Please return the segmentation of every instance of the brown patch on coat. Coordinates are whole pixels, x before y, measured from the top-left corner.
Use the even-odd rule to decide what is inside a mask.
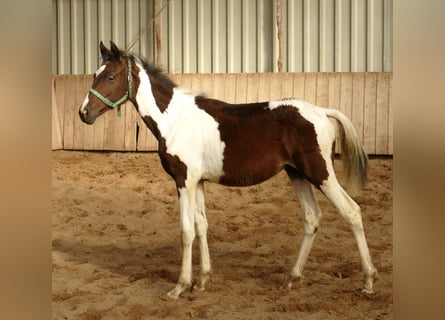
[[[149,116],[144,116],[142,119],[147,126],[155,136],[158,141],[158,153],[163,167],[166,172],[175,180],[177,188],[185,187],[185,181],[187,177],[187,167],[185,163],[180,160],[178,156],[174,156],[168,153],[167,150],[165,138],[162,137],[157,126],[157,123]]]
[[[210,114],[218,122],[221,135],[221,140],[225,143],[223,168],[224,174],[220,179],[221,184],[232,186],[247,186],[262,182],[270,178],[288,166],[292,168],[318,188],[328,176],[325,159],[321,155],[314,126],[311,122],[302,116],[296,107],[286,104],[271,110],[268,102],[239,105],[232,105],[216,100],[200,97],[196,97],[196,105]]]

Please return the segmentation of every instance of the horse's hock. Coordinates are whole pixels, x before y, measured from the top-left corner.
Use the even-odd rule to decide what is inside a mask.
[[[232,103],[243,103],[274,100],[293,97],[302,99],[320,106],[340,109],[351,120],[358,131],[369,154],[386,155],[393,155],[393,136],[392,73],[384,72],[372,72],[370,73],[260,73],[250,74],[246,73],[232,74],[169,74],[170,78],[180,86],[190,88],[194,91],[202,92],[209,97]],[[53,79],[52,126],[52,149],[138,151],[157,151],[157,142],[130,103],[122,105],[122,117],[117,117],[116,113],[107,113],[98,119],[94,126],[88,126],[82,123],[78,115],[78,110],[92,82],[93,75],[54,75]],[[336,152],[341,152],[338,142]]]

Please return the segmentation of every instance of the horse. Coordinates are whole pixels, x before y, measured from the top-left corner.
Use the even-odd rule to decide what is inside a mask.
[[[361,260],[364,282],[363,293],[373,293],[373,285],[377,272],[371,260],[363,226],[360,207],[342,187],[337,179],[333,168],[335,138],[339,136],[342,147],[342,158],[345,171],[347,189],[351,194],[362,190],[367,176],[368,158],[360,139],[350,120],[338,110],[319,107],[299,99],[284,99],[276,101],[241,104],[232,104],[209,98],[178,86],[174,83],[159,69],[151,65],[142,57],[122,51],[110,40],[110,50],[100,41],[102,64],[95,73],[92,85],[79,109],[80,119],[87,124],[93,124],[96,118],[111,109],[117,109],[119,114],[121,104],[129,100],[158,141],[158,154],[163,168],[174,180],[178,194],[180,213],[180,229],[182,249],[182,263],[178,283],[166,296],[177,300],[186,289],[204,291],[211,269],[207,237],[208,226],[205,207],[204,182],[211,182],[229,186],[251,186],[262,182],[285,170],[293,185],[301,206],[304,225],[304,237],[295,263],[287,279],[281,288],[291,288],[293,283],[302,279],[302,272],[317,233],[322,213],[312,188],[317,188],[334,205],[351,229],[356,240]],[[200,268],[198,282],[192,281],[192,244],[195,238],[199,240]],[[330,118],[335,119],[339,126],[337,131]]]

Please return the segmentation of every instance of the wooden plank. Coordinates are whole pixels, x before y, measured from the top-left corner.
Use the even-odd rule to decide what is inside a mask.
[[[57,107],[55,89],[55,83],[56,77],[52,75],[52,150],[56,150],[61,149],[63,148],[62,137],[59,122],[58,108]]]
[[[104,150],[108,150],[119,151],[125,150],[125,117],[123,113],[121,117],[118,117],[117,112],[114,108],[113,110],[109,110],[105,113],[104,113],[103,117],[105,117],[104,138]]]
[[[282,88],[281,77],[281,73],[271,73],[269,74],[270,84],[270,101],[272,101],[282,99]]]
[[[292,98],[293,96],[293,74],[291,73],[282,73],[281,76],[281,98]]]
[[[78,75],[75,79],[75,92],[73,110],[74,117],[73,118],[73,148],[79,150],[85,149],[84,146],[84,129],[87,125],[81,121],[78,115],[78,109],[81,104],[85,98],[85,75]]]
[[[157,150],[157,142],[153,135],[144,122],[141,117],[138,117],[136,121],[137,123],[138,132],[137,141],[137,151],[152,151]]]
[[[377,122],[376,125],[376,154],[388,154],[388,138],[389,100],[389,79],[390,74],[386,73],[379,73],[377,77],[377,94],[376,117]]]
[[[307,74],[300,72],[293,74],[293,92],[292,96],[295,98],[303,99],[304,101],[305,83],[305,79],[306,75]]]
[[[317,74],[316,87],[316,105],[324,107],[328,107],[329,103],[329,83],[328,74],[326,73],[319,73]]]
[[[179,86],[184,88],[193,89],[192,86],[192,79],[194,75],[195,74],[178,74],[177,77]]]
[[[388,107],[389,107],[388,114],[388,154],[392,155],[394,151],[393,150],[394,147],[393,142],[393,131],[394,127],[393,126],[394,116],[393,111],[394,113],[393,99],[392,80],[393,78],[391,73],[388,74],[389,80],[389,98]]]
[[[333,73],[328,73],[328,96],[329,106],[327,107],[331,108],[340,109],[340,92],[341,74],[337,72],[331,72]],[[341,144],[339,136],[337,135],[335,148],[335,152],[337,153],[341,153]],[[338,124],[336,120],[332,119],[331,118],[331,122],[336,126],[338,133]]]
[[[304,100],[313,104],[316,104],[316,89],[317,73],[313,72],[309,72],[311,73],[306,73],[305,82]]]
[[[238,73],[236,76],[236,82],[235,93],[236,91],[235,98],[235,102],[241,104],[246,103],[247,95],[247,78],[246,74],[242,73]]]
[[[225,92],[226,78],[226,74],[215,74],[214,76],[213,89],[213,97],[216,99],[220,100],[224,100],[225,98]]]
[[[55,93],[56,104],[58,116],[59,126],[61,134],[62,142],[62,147],[63,145],[64,137],[64,133],[65,103],[65,91],[66,87],[67,77],[66,75],[62,75],[60,76],[56,76],[54,85]]]
[[[74,116],[75,118],[74,110],[74,106],[75,102],[73,98],[75,95],[75,82],[76,76],[71,75],[67,77],[65,84],[65,96],[64,101],[65,105],[64,112],[64,149],[74,149]]]
[[[214,96],[213,90],[214,90],[213,82],[214,82],[215,75],[207,73],[208,74],[201,74],[201,90],[205,96],[210,97],[208,98],[213,98]]]
[[[340,73],[334,72],[330,72],[332,73],[328,73],[328,103],[330,108],[340,109],[340,83],[341,77]]]
[[[247,95],[246,102],[250,103],[253,102],[258,102],[259,100],[259,74],[257,73],[249,73],[251,74],[247,74]]]
[[[236,74],[227,74],[225,80],[225,84],[224,91],[225,89],[224,95],[224,99],[221,99],[229,103],[236,103]]]
[[[137,122],[136,120],[139,115],[131,102],[126,102],[122,107],[122,116],[125,117],[125,124],[124,131],[125,129],[124,140],[124,151],[136,151],[136,140]]]
[[[270,83],[269,78],[271,74],[272,73],[260,73],[259,76],[259,87],[258,100],[261,102],[268,101],[272,100],[270,98]]]
[[[366,150],[369,154],[374,154],[376,150],[376,111],[377,84],[377,73],[365,73],[365,85],[364,108],[364,143]]]
[[[201,94],[203,93],[202,89],[201,80],[201,74],[194,74],[191,80],[190,88],[192,88],[193,92],[195,92],[197,94]]]
[[[364,118],[363,120],[364,114],[364,91],[365,87],[364,82],[364,78],[365,74],[362,72],[354,72],[352,75],[352,114],[351,119],[362,141],[363,141],[363,124]]]
[[[352,73],[341,73],[340,84],[340,111],[341,111],[350,119],[351,119],[352,113]]]
[[[351,119],[361,134],[366,148],[369,154],[393,154],[393,138],[392,73],[262,73],[260,74],[202,74],[197,77],[193,74],[175,74],[171,77],[183,86],[200,91],[211,92],[214,98],[229,102],[243,102],[267,101],[289,97],[302,97],[310,102],[339,109]],[[63,75],[54,77],[53,84],[54,88],[52,105],[53,131],[53,144],[65,149],[106,150],[127,150],[152,151],[157,149],[157,142],[130,103],[122,107],[122,117],[118,118],[114,110],[97,119],[94,125],[90,126],[81,123],[77,112],[92,82],[92,75]],[[57,142],[57,135],[61,141]]]
[[[91,125],[83,124],[83,149],[88,150],[94,150],[94,133],[96,129],[97,123],[93,124],[95,125]],[[88,93],[88,89],[91,87],[92,83],[92,75],[85,75],[84,84],[84,98]]]

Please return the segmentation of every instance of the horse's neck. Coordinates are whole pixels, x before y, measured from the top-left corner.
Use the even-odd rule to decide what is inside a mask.
[[[140,115],[148,127],[159,141],[160,138],[159,125],[162,120],[163,113],[167,107],[173,95],[173,90],[162,85],[160,81],[149,76],[145,71],[142,66],[138,66],[140,70],[138,75],[139,79],[139,86],[135,98],[135,104]]]

